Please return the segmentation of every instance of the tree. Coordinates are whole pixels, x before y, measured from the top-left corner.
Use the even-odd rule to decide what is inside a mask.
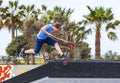
[[[76,60],[83,59],[90,59],[91,58],[90,53],[91,48],[90,48],[88,43],[84,42],[81,41],[81,43],[80,41],[78,45],[77,43],[77,48],[75,48],[76,51],[75,52],[74,59],[78,59]]]
[[[15,55],[16,51],[16,50],[18,50],[18,52],[20,52],[22,47],[24,46],[25,49],[28,49],[28,44],[27,40],[23,37],[23,35],[19,36],[16,37],[14,38],[13,39],[11,42],[11,44],[10,42],[6,49],[7,54],[10,56],[11,56]],[[16,44],[16,38],[18,39],[18,48],[20,49],[17,49],[16,49],[15,42]],[[14,58],[13,60],[12,58],[12,62],[14,65],[16,60]]]
[[[103,9],[105,8],[101,7],[97,8],[97,7],[94,9],[90,8],[92,7],[87,6],[88,9],[90,13],[88,15],[84,15],[85,20],[81,21],[85,24],[92,24],[96,27],[94,28],[96,33],[95,36],[95,59],[100,59],[100,54],[101,56],[100,51],[101,51],[100,46],[101,32],[101,31],[104,27],[107,33],[108,32],[107,35],[108,33],[108,38],[112,40],[116,40],[117,38],[116,34],[112,31],[109,31],[111,29],[115,29],[118,24],[119,26],[120,21],[116,20],[114,20],[114,18],[113,14],[111,10],[111,8]],[[101,26],[104,25],[106,26]]]
[[[91,48],[88,46],[90,45],[82,40],[87,39],[87,35],[90,34],[91,34],[91,30],[90,29],[86,29],[85,27],[81,25],[81,23],[70,22],[69,25],[69,29],[68,38],[70,41],[74,41],[76,43],[75,47],[74,58],[74,60],[76,56],[80,58],[78,59],[90,59],[90,52]]]
[[[7,28],[12,31],[12,39],[14,39],[15,35],[15,29],[16,31],[16,36],[17,36],[17,29],[21,30],[22,32],[24,30],[23,21],[30,16],[31,17],[35,18],[33,19],[38,19],[37,15],[38,15],[40,11],[38,8],[37,11],[34,9],[34,5],[25,6],[23,5],[18,6],[18,1],[9,1],[9,6],[4,8],[4,11],[3,18],[4,16],[3,20],[5,20],[4,25],[5,27],[9,27]],[[15,50],[16,48],[16,53],[12,55],[15,57],[15,54],[17,56],[19,51],[18,46],[18,42],[17,37],[16,38],[16,44],[17,42],[16,46]]]
[[[120,60],[120,54],[119,56],[116,52],[112,52],[111,50],[109,51],[105,54],[105,55],[104,59],[107,60]]]
[[[17,35],[17,29],[19,29],[23,28],[23,19],[22,21],[21,16],[22,15],[18,14],[18,1],[9,1],[9,5],[5,7],[3,7],[1,11],[2,12],[1,17],[3,22],[4,20],[3,26],[8,28],[10,32],[11,30],[12,32],[12,40],[15,36],[15,29],[16,31],[16,37]],[[14,61],[15,59],[15,54],[17,55],[18,52],[16,51],[17,52],[13,55]],[[17,46],[17,40],[16,42],[15,46],[16,44],[16,49],[18,49]]]
[[[15,29],[17,28],[18,29],[22,29],[23,27],[23,20],[21,15],[18,10],[18,1],[9,1],[9,5],[5,8],[6,10],[4,13],[5,18],[3,19],[5,20],[4,25],[5,27],[9,27],[7,28],[12,31],[12,40],[15,36]]]
[[[30,19],[26,19],[24,22],[24,36],[27,41],[28,41],[29,47],[30,48],[34,48],[35,44],[35,40],[36,36],[40,29],[43,25],[42,26],[41,21],[39,24],[39,21],[38,21],[33,18],[28,18]]]
[[[37,20],[38,20],[39,15],[41,14],[41,10],[39,8],[35,9],[35,5],[33,3],[32,5],[28,5],[28,6],[23,5],[19,6],[20,12],[18,13],[22,15],[26,18],[25,19],[33,18]]]
[[[3,22],[2,17],[3,17],[4,9],[5,8],[1,7],[3,1],[0,1],[0,31],[3,26]]]
[[[4,26],[9,28],[9,30],[12,29],[12,38],[16,37],[15,36],[15,30],[16,28],[20,30],[23,30],[23,23],[24,19],[28,18],[29,16],[34,18],[37,19],[38,19],[38,15],[40,11],[40,9],[35,10],[34,7],[34,5],[30,5],[26,6],[22,4],[22,5],[19,6],[18,3],[18,1],[9,1],[9,6],[5,7],[4,10],[4,19],[3,17],[4,21],[5,19]]]

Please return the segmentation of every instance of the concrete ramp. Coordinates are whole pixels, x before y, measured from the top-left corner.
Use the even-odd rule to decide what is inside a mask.
[[[59,83],[55,81],[59,81],[62,79],[63,80],[68,80],[68,82],[58,82],[61,83],[76,83],[74,82],[78,83],[100,83],[100,79],[102,83],[107,83],[103,81],[107,81],[109,82],[108,83],[116,83],[118,82],[115,82],[115,80],[119,81],[118,83],[119,83],[120,83],[120,81],[120,80],[117,78],[120,78],[120,61],[110,61],[94,60],[82,60],[78,61],[69,61],[67,65],[63,65],[63,61],[55,61],[49,62],[49,63],[44,65],[31,70],[23,74],[17,76],[2,83],[33,83],[31,82],[36,83],[43,83],[45,82],[40,81],[46,78],[47,77],[46,81],[45,83],[57,83]],[[109,81],[108,81],[112,78],[114,80]],[[74,81],[75,82],[70,81],[73,79]],[[76,79],[77,81],[74,80]],[[49,81],[51,80],[52,82]],[[87,80],[88,82],[85,81]],[[84,82],[79,82],[82,81]],[[97,82],[92,82],[95,81]],[[53,79],[54,81],[52,81]],[[105,80],[102,80],[103,79]],[[48,79],[48,82],[47,81]]]

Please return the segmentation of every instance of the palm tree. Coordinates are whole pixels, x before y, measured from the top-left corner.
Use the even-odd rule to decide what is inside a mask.
[[[3,13],[1,16],[3,21],[4,19],[5,22],[3,24],[5,27],[9,27],[7,28],[12,31],[12,41],[14,39],[15,35],[15,29],[16,31],[16,35],[17,33],[17,29],[21,30],[21,32],[24,28],[23,27],[23,23],[24,19],[25,19],[31,10],[35,10],[33,9],[34,5],[30,6],[27,7],[28,9],[29,10],[25,10],[23,11],[28,11],[27,15],[26,16],[26,12],[23,12],[21,8],[23,6],[25,7],[24,5],[19,6],[18,5],[18,1],[9,1],[9,6],[8,6],[1,10]],[[37,11],[32,11],[32,15],[35,19],[36,18],[38,17],[36,16],[38,12],[39,11],[35,12]],[[18,45],[17,45],[15,49],[19,50],[18,49]],[[16,56],[18,53],[18,51],[16,51]],[[17,42],[15,43],[19,44]],[[0,23],[2,24],[2,22]],[[17,41],[17,39],[15,40]]]
[[[23,28],[23,20],[21,19],[21,15],[17,13],[19,12],[18,9],[18,1],[9,1],[9,5],[4,8],[2,16],[2,20],[4,20],[4,22],[3,26],[7,27],[9,30],[10,31],[12,31],[12,41],[15,36],[15,29],[16,31],[16,37],[17,35],[17,29],[19,29]],[[16,55],[18,54],[18,51],[16,51],[16,53],[17,54],[13,55],[13,63],[15,59],[15,56]],[[16,47],[15,45],[16,48],[14,49],[18,49],[17,46],[17,39],[16,41]]]
[[[39,17],[37,17],[40,11],[40,9],[36,9],[38,10],[36,11],[35,12],[34,5],[28,5],[27,7],[24,5],[22,5],[18,6],[18,1],[9,1],[9,6],[5,8],[7,10],[5,11],[4,9],[5,13],[4,11],[5,22],[4,23],[5,27],[9,27],[7,28],[12,29],[12,38],[16,37],[15,36],[15,29],[16,27],[21,30],[23,30],[23,23],[24,19],[28,18],[29,16],[33,17],[37,19]]]
[[[85,39],[87,39],[87,35],[91,33],[91,30],[90,29],[86,29],[84,26],[83,27],[81,23],[70,22],[68,26],[69,27],[68,31],[68,35],[66,36],[68,36],[68,40],[70,41],[74,41],[76,43],[74,51],[74,56],[71,56],[71,58],[74,58],[74,60],[78,59],[76,60],[81,59],[86,59],[90,58],[90,52],[91,48],[89,48],[89,44],[85,42],[82,41]]]
[[[32,5],[28,5],[28,6],[23,5],[19,6],[20,11],[20,15],[21,13],[26,19],[33,18],[37,20],[38,20],[39,15],[41,14],[41,10],[39,8],[35,9],[35,5],[33,3]]]
[[[52,23],[56,22],[60,22],[62,26],[64,24],[62,23],[66,23],[64,22],[69,21],[70,17],[70,15],[74,12],[72,11],[75,11],[70,8],[68,9],[57,6],[54,7],[53,10],[47,10],[47,7],[43,5],[42,6],[42,10],[43,8],[45,12],[43,13],[42,17],[45,23],[46,22],[50,22],[48,23],[52,22]]]
[[[114,18],[113,14],[111,10],[111,8],[103,9],[105,8],[101,7],[97,8],[97,7],[94,9],[90,8],[92,7],[87,6],[87,7],[90,12],[88,15],[84,15],[85,20],[81,21],[84,22],[86,24],[93,24],[95,27],[95,33],[96,31],[95,38],[95,59],[100,59],[100,54],[101,56],[100,51],[101,51],[100,46],[101,31],[104,27],[103,25],[102,27],[103,23],[105,25],[105,30],[108,31],[108,38],[112,40],[116,40],[117,38],[116,34],[113,32],[108,30],[111,29],[115,29],[118,24],[119,26],[120,21],[116,20],[114,20]]]
[[[23,22],[22,17],[18,10],[18,1],[9,1],[9,5],[10,6],[6,7],[6,12],[4,13],[5,17],[4,27],[5,26],[6,28],[7,26],[9,30],[12,29],[12,40],[15,36],[15,29],[17,28],[22,29],[23,27]]]
[[[4,17],[4,13],[3,15],[5,8],[1,7],[3,1],[0,1],[0,31],[3,26],[3,22],[2,18]]]

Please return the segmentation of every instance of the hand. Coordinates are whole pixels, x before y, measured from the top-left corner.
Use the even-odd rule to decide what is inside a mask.
[[[53,35],[49,33],[48,35],[49,37],[53,37]]]

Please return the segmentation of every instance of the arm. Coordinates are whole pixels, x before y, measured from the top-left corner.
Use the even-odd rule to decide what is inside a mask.
[[[48,35],[48,36],[52,36],[52,34],[47,32],[46,29],[45,25],[44,27],[41,28],[41,32],[42,31]]]

